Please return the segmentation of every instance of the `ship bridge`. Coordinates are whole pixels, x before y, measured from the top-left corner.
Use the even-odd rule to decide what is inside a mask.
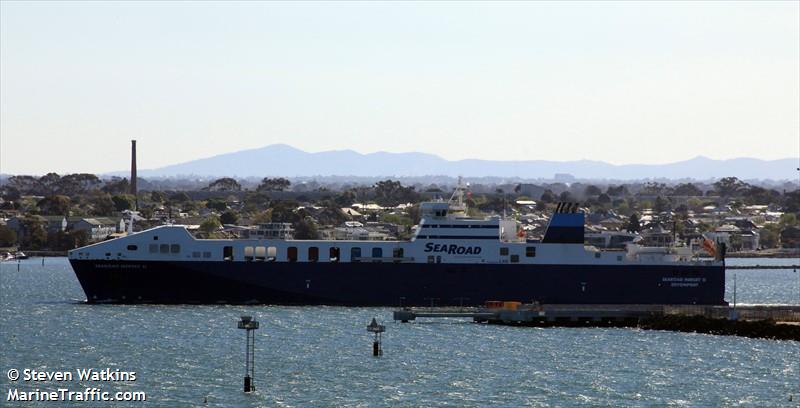
[[[496,240],[511,241],[516,239],[517,226],[514,220],[502,220],[498,215],[487,218],[473,218],[466,215],[466,207],[461,200],[455,203],[451,200],[450,202],[425,202],[421,204],[422,219],[413,240],[429,239],[434,240],[440,239],[461,240]]]

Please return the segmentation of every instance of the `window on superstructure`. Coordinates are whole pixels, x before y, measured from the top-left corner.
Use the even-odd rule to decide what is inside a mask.
[[[138,246],[136,245],[128,245],[127,248],[128,251],[136,251],[138,250]]]
[[[270,261],[275,261],[277,257],[277,248],[273,246],[271,246],[267,248],[267,260]]]
[[[247,261],[251,261],[253,260],[254,250],[252,246],[245,246],[244,249],[244,260]]]
[[[159,252],[163,254],[169,253],[169,244],[161,244],[159,248]]]
[[[233,247],[231,246],[224,246],[223,249],[223,260],[228,261],[233,261],[234,258],[233,253]]]
[[[435,257],[432,255],[428,255],[427,260],[428,263],[434,263],[435,261]]]
[[[170,251],[172,254],[176,254],[180,253],[180,245],[178,244],[171,244],[170,247]]]
[[[403,248],[394,248],[393,251],[393,258],[394,262],[398,263],[402,261],[402,259],[404,256],[404,252]]]
[[[197,251],[193,251],[192,253],[192,257],[195,258],[201,258],[201,252]]]
[[[266,256],[266,251],[267,253],[266,247],[262,246],[256,246],[255,249],[255,260],[258,261],[265,261],[267,257]]]
[[[203,252],[203,258],[211,258],[211,253],[212,252],[207,251]]]
[[[500,255],[503,256],[507,256],[509,253],[509,248],[507,247],[501,247],[500,250]]]
[[[318,247],[309,247],[308,250],[308,261],[311,262],[317,262],[319,259],[319,251]]]
[[[330,262],[339,262],[340,258],[340,249],[337,247],[331,247],[329,250],[329,256]]]
[[[296,262],[297,260],[297,253],[298,255],[297,247],[288,247],[287,250],[287,261],[290,262]]]
[[[352,247],[351,250],[350,258],[351,262],[360,262],[361,254],[361,248],[359,247]]]
[[[526,247],[526,257],[535,257],[536,255],[536,247],[529,246],[531,247]]]
[[[518,263],[519,261],[519,255],[515,254],[514,254],[510,256],[510,259],[511,263]]]
[[[372,260],[376,262],[380,262],[380,259],[378,258],[382,258],[383,255],[382,248],[379,248],[375,247],[377,248],[372,248],[372,258],[376,258]]]

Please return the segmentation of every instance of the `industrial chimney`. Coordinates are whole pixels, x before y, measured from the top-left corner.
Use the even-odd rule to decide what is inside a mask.
[[[132,148],[131,155],[131,166],[130,189],[130,193],[135,197],[137,197],[137,178],[136,155],[136,140],[131,140],[131,147]],[[136,199],[136,206],[138,209],[138,197]]]

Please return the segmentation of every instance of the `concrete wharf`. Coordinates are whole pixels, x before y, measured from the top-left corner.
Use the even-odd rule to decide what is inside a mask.
[[[477,322],[496,324],[544,326],[636,326],[640,320],[657,318],[667,316],[681,316],[685,317],[698,316],[715,319],[740,320],[770,320],[778,322],[800,322],[800,305],[739,305],[735,307],[722,305],[637,305],[582,304],[564,305],[548,304],[543,305],[533,304],[520,304],[516,302],[507,302],[509,307],[437,307],[405,308],[394,311],[393,320],[407,322],[424,318],[467,318]]]

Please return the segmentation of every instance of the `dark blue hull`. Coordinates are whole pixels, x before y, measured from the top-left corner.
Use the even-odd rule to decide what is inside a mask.
[[[482,264],[334,263],[204,262],[143,262],[71,260],[71,264],[90,303],[158,303],[239,304],[246,303],[300,305],[395,306],[401,305],[429,305],[433,297],[436,305],[479,305],[488,300],[518,301],[557,304],[724,304],[724,266],[621,266]]]

